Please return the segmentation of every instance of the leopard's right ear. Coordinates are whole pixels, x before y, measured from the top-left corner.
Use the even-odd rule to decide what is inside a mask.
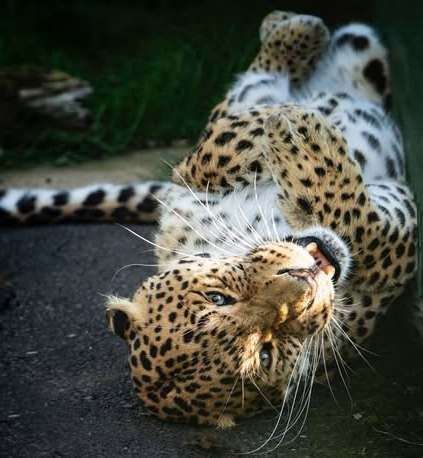
[[[136,320],[139,319],[139,305],[132,302],[127,299],[113,296],[109,296],[107,303],[106,317],[109,329],[116,335],[125,340],[127,340],[129,334]]]

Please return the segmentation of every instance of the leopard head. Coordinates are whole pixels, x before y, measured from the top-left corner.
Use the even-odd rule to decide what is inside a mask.
[[[150,411],[162,418],[174,420],[190,420],[204,424],[231,425],[236,417],[253,414],[272,403],[278,404],[283,400],[298,375],[297,363],[307,341],[325,328],[333,315],[335,296],[334,282],[344,275],[345,265],[341,254],[333,256],[344,249],[339,240],[332,250],[324,236],[318,238],[307,234],[289,241],[275,242],[262,245],[243,256],[229,257],[216,259],[203,255],[180,259],[170,268],[144,282],[132,299],[110,298],[107,313],[110,329],[127,342],[129,349],[129,362],[133,384],[138,395]]]

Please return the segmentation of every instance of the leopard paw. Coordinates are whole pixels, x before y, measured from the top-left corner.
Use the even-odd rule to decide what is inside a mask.
[[[262,43],[266,41],[267,38],[273,30],[275,30],[278,25],[282,22],[290,19],[297,14],[293,12],[288,12],[277,10],[270,13],[263,18],[259,31],[260,40]]]
[[[270,72],[284,72],[289,73],[291,84],[298,85],[308,78],[315,67],[316,63],[328,45],[330,35],[328,30],[321,19],[312,16],[304,15],[297,15],[276,24],[271,20],[265,20],[265,26],[262,34],[265,35],[261,50],[251,65],[250,70],[255,71],[264,70]]]

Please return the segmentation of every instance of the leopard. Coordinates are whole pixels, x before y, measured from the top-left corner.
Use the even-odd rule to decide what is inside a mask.
[[[222,102],[215,106],[195,147],[172,170],[172,181],[119,184],[96,184],[71,190],[43,189],[4,189],[0,194],[0,222],[7,225],[81,220],[159,223],[154,241],[148,240],[126,225],[126,229],[156,249],[158,272],[142,282],[132,297],[109,296],[106,306],[107,326],[127,344],[129,370],[134,390],[148,411],[162,419],[231,428],[240,419],[274,408],[280,417],[301,386],[305,400],[319,376],[329,379],[340,358],[354,358],[370,337],[377,324],[416,273],[417,209],[406,179],[404,148],[400,130],[390,114],[391,88],[388,52],[375,30],[367,24],[352,23],[330,32],[320,17],[274,10],[263,19],[259,30],[260,48],[248,69],[236,78]]]

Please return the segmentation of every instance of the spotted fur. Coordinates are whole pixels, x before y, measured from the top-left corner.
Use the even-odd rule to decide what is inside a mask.
[[[0,197],[0,217],[4,220],[31,222],[35,216],[44,214],[51,219],[81,216],[78,211],[101,210],[101,218],[115,219],[117,211],[133,220],[156,219],[160,202],[159,228],[155,241],[160,272],[145,281],[131,299],[110,297],[107,314],[110,329],[128,343],[130,371],[135,391],[149,410],[160,418],[226,426],[234,425],[235,419],[281,403],[307,374],[313,379],[325,352],[325,370],[336,364],[332,346],[348,355],[352,343],[362,344],[372,332],[379,316],[383,315],[414,274],[416,267],[416,207],[406,183],[403,147],[400,131],[387,113],[390,91],[387,52],[371,27],[355,23],[337,30],[331,37],[320,18],[274,11],[264,19],[260,30],[261,48],[248,71],[239,77],[222,102],[214,108],[196,147],[173,171],[173,184],[148,183],[125,187],[103,185],[72,191],[6,191]]]
[[[168,192],[171,184],[160,182],[147,182],[124,185],[99,184],[73,189],[60,190],[50,189],[6,189],[0,192],[0,224],[34,224],[70,221],[108,221],[131,222],[156,222],[159,216],[159,202]]]

